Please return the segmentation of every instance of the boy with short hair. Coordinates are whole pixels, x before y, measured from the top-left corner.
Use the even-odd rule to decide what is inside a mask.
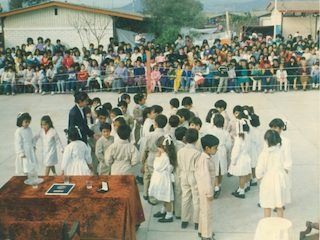
[[[218,111],[224,118],[224,120],[225,120],[223,129],[226,130],[227,130],[230,120],[230,119],[226,111],[227,105],[227,103],[223,100],[219,100],[215,103],[214,107],[215,105],[215,107]]]
[[[114,137],[110,135],[111,131],[111,124],[109,123],[104,123],[100,126],[100,130],[102,134],[101,138],[98,139],[96,143],[95,149],[95,153],[97,157],[98,161],[98,165],[97,170],[98,175],[110,175],[110,167],[105,164],[104,160],[104,156],[105,152],[112,143],[113,145],[114,139]]]
[[[197,111],[193,106],[193,102],[191,97],[187,96],[188,97],[184,97],[182,100],[182,106],[187,109],[191,112],[190,118],[195,117],[193,116],[199,117],[199,115]]]
[[[136,104],[136,105],[133,110],[133,117],[135,121],[136,121],[134,134],[136,146],[138,146],[138,143],[140,139],[140,133],[141,127],[143,123],[143,111],[145,108],[145,99],[143,94],[141,93],[136,93],[138,94],[134,95],[134,101]]]
[[[167,122],[167,117],[164,115],[159,115],[155,118],[154,123],[154,131],[152,132],[147,133],[143,142],[142,151],[142,167],[141,171],[144,175],[144,193],[143,198],[148,201],[151,205],[155,205],[156,203],[156,199],[150,197],[149,199],[148,195],[148,191],[150,183],[151,176],[153,172],[154,168],[153,165],[156,153],[158,152],[158,148],[156,145],[156,141],[161,137],[165,135],[164,127],[166,126]]]
[[[228,70],[227,64],[227,60],[223,60],[222,64],[219,68],[218,66],[219,78],[220,78],[218,87],[217,92],[218,95],[221,91],[225,93],[227,92],[228,74],[229,68]]]
[[[173,116],[171,115],[176,115],[176,113],[178,109],[180,104],[179,99],[175,98],[172,98],[169,103],[170,105],[170,111],[168,115],[168,117]]]
[[[196,129],[188,129],[185,134],[187,143],[183,148],[179,150],[177,154],[178,166],[178,175],[181,181],[182,196],[182,200],[181,215],[182,221],[181,228],[187,228],[188,224],[191,219],[191,210],[192,208],[191,203],[192,200],[193,204],[193,216],[194,226],[195,230],[198,230],[199,216],[199,197],[198,186],[195,177],[195,162],[200,158],[201,153],[195,145],[197,143],[199,134]]]
[[[200,156],[195,165],[195,175],[198,185],[200,205],[199,229],[198,231],[200,236],[202,240],[211,240],[213,235],[212,226],[212,212],[213,208],[215,172],[215,167],[214,163],[211,159],[211,156],[216,154],[219,143],[218,138],[209,134],[201,138],[201,144],[203,149],[204,149]]]
[[[101,125],[105,123],[107,118],[108,114],[106,110],[103,106],[99,105],[101,106],[97,106],[94,110],[97,115],[97,117],[98,121],[91,126],[90,128],[94,133],[95,134],[101,134]],[[88,143],[92,150],[91,153],[93,168],[93,172],[96,176],[98,174],[97,170],[98,164],[99,163],[97,157],[95,153],[96,144],[97,140],[93,137],[91,137],[88,139]]]
[[[180,119],[180,123],[179,125],[180,127],[184,127],[188,128],[189,126],[188,122],[190,118],[190,111],[188,109],[184,108],[180,109],[179,109],[176,114],[179,118]]]
[[[128,115],[127,109],[128,105],[126,101],[121,101],[118,103],[118,107],[120,107],[123,113],[123,116],[127,124],[130,126],[131,130],[133,130],[134,124],[134,120],[133,115],[132,117],[129,113]]]
[[[181,207],[182,197],[181,182],[180,177],[178,173],[178,169],[176,167],[173,173],[175,181],[174,182],[174,201],[173,203],[175,215],[176,219],[181,219]],[[186,145],[186,139],[185,134],[187,130],[187,128],[183,127],[180,127],[176,128],[174,133],[176,141],[174,142],[176,153]]]
[[[180,120],[178,116],[177,115],[174,115],[170,116],[168,123],[168,127],[166,131],[168,135],[169,134],[171,136],[174,143],[176,142],[175,131],[177,128],[179,124]]]
[[[123,124],[118,127],[117,133],[120,139],[112,144],[105,152],[104,158],[106,165],[111,166],[111,175],[129,175],[133,174],[132,170],[132,166],[136,165],[139,162],[140,156],[138,149],[132,144],[128,140],[130,136],[131,132],[131,128],[127,124]]]

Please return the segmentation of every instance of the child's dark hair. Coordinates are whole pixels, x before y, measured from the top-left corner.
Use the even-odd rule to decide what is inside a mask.
[[[131,129],[129,125],[125,124],[121,125],[118,128],[117,132],[120,138],[120,139],[125,140],[129,139],[131,131]]]
[[[172,98],[169,103],[169,104],[175,108],[179,108],[180,104],[179,100],[176,98]]]
[[[121,101],[125,101],[127,99],[131,99],[130,95],[126,93],[123,93],[118,99],[119,103]]]
[[[176,115],[172,115],[171,117],[170,115],[169,122],[170,126],[174,128],[177,127],[178,127],[179,123],[179,121],[180,121],[178,116]]]
[[[96,97],[91,100],[94,102],[98,102],[98,105],[101,105],[101,99],[98,97]]]
[[[242,112],[243,110],[243,109],[240,105],[236,105],[233,109],[233,113],[237,112],[235,111]]]
[[[71,127],[70,127],[66,130],[65,131],[67,134],[69,140],[72,141],[81,140],[82,136],[80,130],[77,126],[73,126]]]
[[[214,146],[218,146],[219,144],[219,139],[213,135],[209,134],[205,135],[205,136],[201,138],[201,144],[203,149],[204,149],[205,151],[206,147],[210,148]]]
[[[126,122],[123,116],[121,115],[119,116],[117,116],[114,120],[113,122],[119,122],[119,125],[123,125],[127,123]]]
[[[182,101],[181,105],[184,106],[189,106],[193,104],[192,98],[188,96],[187,96],[183,98]]]
[[[218,128],[223,128],[225,120],[223,116],[220,114],[215,114],[214,120],[213,121],[213,125],[217,127]]]
[[[166,116],[162,114],[158,115],[155,119],[155,123],[157,123],[159,129],[160,128],[164,128],[167,124],[168,120]]]
[[[89,98],[87,93],[82,91],[83,92],[75,92],[74,94],[75,102],[78,103],[81,101],[84,101]]]
[[[136,104],[140,104],[138,103],[141,102],[143,100],[144,96],[142,93],[138,93],[134,95],[134,101]]]
[[[250,128],[247,122],[248,120],[243,119],[245,118],[240,118],[236,124],[240,125],[239,126],[239,130],[242,126],[243,132],[238,133],[239,137],[241,137],[243,140],[245,137],[244,131],[245,132],[247,132],[247,134],[250,130]]]
[[[123,107],[127,108],[128,106],[127,101],[126,103],[123,99],[122,101],[118,102],[117,106],[119,107]]]
[[[161,114],[163,111],[163,107],[159,105],[153,105],[152,108],[156,114]]]
[[[106,122],[106,123],[101,124],[100,128],[100,132],[101,131],[104,129],[111,131],[112,127],[111,124]]]
[[[255,114],[254,113],[251,117],[251,118],[250,122],[253,127],[257,127],[261,125],[260,124],[259,116]]]
[[[95,109],[96,114],[97,112],[98,117],[100,116],[104,116],[108,117],[109,115],[108,111],[106,109],[103,105],[99,105],[101,106],[97,106]]]
[[[267,143],[269,148],[270,147],[275,146],[279,144],[281,145],[282,141],[280,135],[277,131],[273,130],[269,129],[271,130],[267,130],[264,136],[264,139]]]
[[[108,111],[111,111],[112,109],[112,104],[110,102],[106,102],[108,103],[104,103],[102,106]]]
[[[178,110],[176,114],[177,115],[181,117],[185,117],[184,118],[187,122],[190,118],[190,112],[189,110],[185,108],[182,108]]]
[[[213,122],[212,121],[213,116],[215,116],[215,114],[219,113],[217,109],[210,109],[207,114],[206,118],[206,122],[209,123]]]
[[[50,117],[51,116],[45,115],[41,118],[41,123],[43,121],[49,125],[49,129],[52,128],[54,128],[53,123]]]
[[[147,107],[143,110],[142,115],[143,119],[143,123],[147,118],[148,114],[150,114],[155,110],[151,107]]]
[[[19,127],[20,127],[22,126],[22,122],[25,120],[31,121],[31,117],[29,113],[22,113],[20,114],[19,114],[17,118],[17,123],[15,124]]]
[[[117,116],[123,115],[123,114],[122,110],[118,107],[114,108],[113,108],[110,113],[112,113]]]
[[[227,103],[223,100],[218,100],[217,102],[216,100],[215,106],[214,104],[215,108],[223,108],[225,110],[227,107]]]
[[[175,136],[177,140],[182,141],[185,136],[187,129],[186,127],[178,127],[175,131]]]
[[[273,119],[269,124],[270,129],[271,128],[278,127],[284,131],[288,130],[287,129],[287,127],[283,120],[279,118],[277,118]]]
[[[187,129],[186,134],[185,132],[186,142],[189,143],[193,143],[197,141],[199,137],[199,134],[197,130],[195,129]]]
[[[202,122],[200,118],[198,117],[192,117],[189,121],[189,127],[191,123],[196,124],[194,125],[199,125],[201,129],[202,125]]]
[[[175,168],[177,165],[177,160],[176,153],[174,145],[173,140],[170,135],[164,135],[166,136],[162,136],[156,141],[155,145],[160,148],[163,148],[168,155],[171,166],[172,164]]]
[[[254,108],[255,107],[246,105],[242,107],[243,112],[244,111],[247,110],[250,116],[253,114],[254,114]]]

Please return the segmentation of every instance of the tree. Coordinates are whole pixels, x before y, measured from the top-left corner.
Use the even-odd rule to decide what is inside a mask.
[[[21,8],[30,6],[42,3],[42,2],[46,2],[49,0],[9,0],[9,9],[12,10]]]
[[[159,43],[169,42],[173,42],[176,38],[178,34],[182,27],[197,27],[202,26],[205,20],[204,16],[202,12],[203,6],[199,0],[164,0],[160,1],[156,0],[143,0],[143,5],[144,13],[150,15],[152,19],[151,21],[152,27],[155,33],[156,38]]]
[[[24,0],[9,0],[9,9],[12,10],[20,8],[22,8],[22,5]]]
[[[102,15],[96,14],[91,15],[83,13],[73,13],[75,14],[70,14],[68,17],[68,21],[70,25],[74,28],[79,36],[83,46],[85,45],[84,41],[86,40],[88,45],[91,43],[91,36],[92,34],[95,39],[95,40],[98,46],[99,45],[101,41],[112,28],[112,19]]]

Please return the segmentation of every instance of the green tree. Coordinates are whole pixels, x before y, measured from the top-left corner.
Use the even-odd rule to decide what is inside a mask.
[[[182,27],[200,27],[206,21],[202,12],[203,6],[199,0],[161,0],[163,1],[155,0],[143,0],[143,7],[144,13],[150,15],[151,19],[151,25],[156,37],[157,42],[161,43],[168,42],[173,42],[176,38],[178,34]]]
[[[16,9],[30,6],[38,4],[49,1],[47,0],[9,0],[9,9],[12,10]]]
[[[23,5],[24,0],[9,0],[9,9],[12,10],[20,8],[22,8],[22,3]]]

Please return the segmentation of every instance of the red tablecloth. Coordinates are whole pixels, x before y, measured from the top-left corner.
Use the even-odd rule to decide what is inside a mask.
[[[64,221],[70,223],[74,221],[79,221],[80,225],[81,239],[90,238],[135,240],[135,227],[145,220],[137,186],[133,175],[128,175],[124,176],[70,176],[70,183],[77,184],[68,196],[49,196],[44,194],[53,183],[63,183],[63,176],[49,177],[44,177],[44,182],[40,184],[36,190],[31,186],[24,184],[25,177],[12,177],[0,190],[0,240],[4,237],[8,236],[8,227],[10,223],[25,221]],[[109,186],[109,192],[101,194],[96,191],[101,187],[101,181],[107,181]],[[93,183],[92,189],[86,189],[86,180],[90,179]]]

